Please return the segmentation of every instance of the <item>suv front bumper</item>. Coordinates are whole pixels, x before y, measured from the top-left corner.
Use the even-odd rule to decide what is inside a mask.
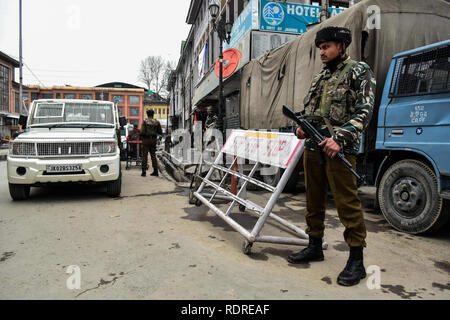
[[[7,157],[7,171],[9,183],[16,184],[28,184],[32,185],[38,183],[78,182],[103,182],[116,180],[119,178],[120,166],[120,158],[119,154],[114,154],[113,156],[109,156],[82,158],[52,159],[47,159]],[[52,174],[46,172],[47,165],[73,165],[76,164],[82,164],[83,173],[64,173]],[[19,167],[26,168],[25,174],[21,175],[17,172]],[[106,164],[110,169],[104,173],[99,168]]]

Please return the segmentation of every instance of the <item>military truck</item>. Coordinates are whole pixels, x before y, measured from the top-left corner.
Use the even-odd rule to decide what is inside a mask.
[[[375,206],[380,208],[387,221],[396,229],[413,234],[433,232],[443,226],[450,216],[450,145],[449,141],[450,127],[450,78],[449,74],[450,30],[450,4],[439,0],[422,1],[416,0],[407,1],[365,0],[336,16],[314,27],[290,43],[248,63],[243,69],[241,78],[239,115],[241,128],[253,129],[293,130],[292,124],[281,112],[283,103],[289,105],[297,112],[303,111],[303,99],[309,88],[313,75],[319,72],[322,66],[314,41],[317,30],[327,26],[344,26],[352,30],[353,40],[347,51],[352,59],[367,62],[374,72],[377,83],[374,111],[371,122],[365,132],[357,159],[357,170],[364,178],[367,185],[376,187]],[[368,15],[373,8],[378,8],[378,16]],[[292,175],[290,185],[295,185],[297,176]],[[374,19],[379,19],[380,25],[370,22]],[[275,175],[272,183],[278,183]]]

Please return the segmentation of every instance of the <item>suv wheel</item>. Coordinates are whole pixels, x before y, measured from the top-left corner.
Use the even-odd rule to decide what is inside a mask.
[[[19,201],[28,199],[30,194],[30,185],[22,184],[13,184],[9,183],[9,191],[11,196],[14,201]]]
[[[121,172],[118,179],[107,183],[106,190],[107,195],[111,197],[119,197],[121,193]]]

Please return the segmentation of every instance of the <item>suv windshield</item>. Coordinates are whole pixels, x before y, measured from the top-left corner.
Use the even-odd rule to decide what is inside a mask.
[[[114,127],[114,122],[112,104],[73,103],[61,103],[43,102],[37,104],[30,123],[31,126],[60,127]]]

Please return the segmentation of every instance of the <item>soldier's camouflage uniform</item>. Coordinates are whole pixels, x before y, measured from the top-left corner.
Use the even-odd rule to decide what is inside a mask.
[[[216,115],[209,115],[209,113],[205,122],[205,127],[206,129],[210,128],[214,128],[217,122],[218,118],[218,116]]]
[[[148,170],[148,153],[150,152],[152,163],[153,170],[157,170],[158,166],[157,158],[156,157],[156,153],[157,135],[162,133],[161,123],[157,120],[152,118],[148,118],[143,121],[140,134],[142,139],[142,167],[144,170]]]
[[[354,169],[356,168],[356,156],[358,152],[362,133],[367,126],[372,116],[376,83],[373,72],[365,62],[356,62],[343,55],[337,64],[334,71],[325,66],[322,71],[313,78],[310,89],[303,101],[305,108],[304,115],[323,135],[333,138],[341,147],[347,159],[351,162]],[[336,205],[339,217],[345,228],[344,236],[345,240],[350,247],[360,247],[365,246],[366,231],[361,203],[357,193],[357,184],[356,179],[350,172],[336,157],[332,159],[324,154],[324,161],[322,165],[317,158],[313,141],[307,138],[304,159],[307,205],[306,215],[307,227],[306,231],[311,237],[322,238],[324,234],[325,205],[327,201],[327,191],[329,183]]]

